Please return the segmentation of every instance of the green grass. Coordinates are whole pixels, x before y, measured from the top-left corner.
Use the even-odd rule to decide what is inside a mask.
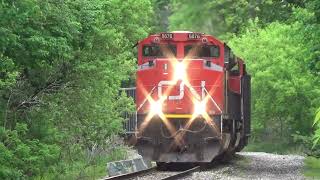
[[[303,172],[305,176],[309,179],[320,179],[320,158],[310,157],[312,156],[305,158],[304,162],[305,164]]]
[[[87,162],[84,156],[81,160],[70,162],[61,162],[58,166],[53,169],[48,170],[48,172],[47,172],[42,175],[35,178],[33,179],[40,180],[70,180],[74,179],[83,180],[93,180],[101,178],[107,176],[106,166],[107,162],[109,162],[123,159],[126,155],[126,150],[122,148],[119,148],[108,154],[98,156],[90,163]]]
[[[249,144],[245,147],[243,151],[252,152],[265,152],[269,153],[286,154],[300,154],[300,155],[304,154],[305,149],[306,148],[301,145],[293,144],[289,144],[285,142],[249,142]]]

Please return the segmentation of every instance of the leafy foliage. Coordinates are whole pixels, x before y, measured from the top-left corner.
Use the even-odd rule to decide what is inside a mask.
[[[218,0],[214,1],[206,0],[200,2],[196,0],[174,0],[172,3],[172,9],[173,13],[170,19],[170,29],[183,30],[187,30],[203,32],[215,35],[221,37],[228,37],[232,33],[238,33],[248,25],[248,19],[259,19],[259,25],[263,26],[275,20],[284,21],[289,18],[292,11],[291,6],[303,6],[305,3],[298,1],[272,1],[274,0],[258,1],[244,0],[238,1]]]
[[[135,60],[132,47],[138,40],[147,35],[150,30],[151,17],[153,17],[153,3],[148,0],[131,0],[127,1],[115,0],[106,1],[102,0],[26,0],[16,1],[2,0],[0,4],[0,53],[0,136],[1,140],[0,179],[41,176],[49,170],[65,169],[63,163],[82,161],[88,152],[92,152],[97,149],[106,152],[110,144],[105,142],[109,137],[120,132],[122,128],[121,112],[132,102],[124,96],[117,96],[122,81],[127,80],[134,70]],[[62,175],[67,171],[61,170]],[[88,161],[89,166],[92,161]]]
[[[313,114],[312,112],[314,105],[318,105],[319,101],[319,89],[312,86],[317,83],[317,78],[312,75],[304,64],[305,55],[307,55],[308,47],[300,43],[302,37],[297,36],[299,24],[285,25],[278,23],[273,23],[269,25],[264,29],[260,29],[253,23],[246,33],[238,37],[233,38],[229,42],[236,54],[245,59],[248,65],[248,70],[252,75],[253,117],[253,126],[255,133],[263,133],[264,138],[273,137],[288,137],[298,131],[306,135],[311,131],[312,118]]]
[[[320,165],[320,159],[318,158],[312,157],[308,157],[304,159],[305,166],[303,170],[304,175],[311,179],[319,179],[320,177],[320,171],[319,173]]]
[[[313,124],[316,128],[315,134],[314,137],[313,147],[314,147],[318,144],[320,144],[320,108],[319,108],[316,113],[316,118],[315,116],[314,124]]]
[[[57,163],[60,151],[60,149],[57,145],[53,144],[43,143],[36,139],[26,139],[25,137],[27,134],[27,125],[18,123],[15,129],[10,131],[5,129],[1,127],[0,132],[1,143],[0,144],[1,153],[0,160],[1,164],[0,173],[0,177],[4,179],[7,177],[16,178],[27,175],[29,176],[37,174],[43,173],[46,169],[47,164],[52,164]]]

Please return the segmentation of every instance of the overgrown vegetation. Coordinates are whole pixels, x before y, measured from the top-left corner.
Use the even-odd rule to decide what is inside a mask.
[[[306,176],[310,179],[319,179],[320,177],[320,170],[319,172],[320,166],[320,159],[314,158],[316,157],[307,157],[304,162],[305,162],[304,172],[305,176]]]
[[[105,162],[111,159],[123,158],[123,154],[113,147],[114,142],[106,142],[111,136],[120,132],[122,128],[120,115],[130,101],[124,96],[118,97],[118,91],[122,81],[127,80],[134,70],[135,57],[131,48],[138,40],[146,36],[150,30],[150,20],[153,15],[153,3],[148,0],[131,0],[127,1],[115,0],[21,0],[17,1],[4,0],[0,2],[0,146],[0,179],[14,179],[36,177],[54,179],[58,177],[75,178],[90,176],[91,169],[97,165],[105,168]],[[104,157],[100,161],[98,157]]]
[[[295,145],[293,144],[293,135],[306,136],[310,136],[312,131],[312,125],[315,107],[319,106],[320,98],[319,88],[315,88],[314,84],[319,83],[319,78],[313,75],[306,65],[309,61],[306,56],[310,47],[303,43],[303,34],[298,35],[301,28],[301,23],[296,23],[287,25],[275,22],[262,29],[258,28],[254,23],[247,31],[240,36],[232,38],[229,42],[235,53],[242,57],[246,57],[248,68],[252,76],[252,104],[253,102],[252,112],[253,122],[252,127],[253,141],[275,142]]]

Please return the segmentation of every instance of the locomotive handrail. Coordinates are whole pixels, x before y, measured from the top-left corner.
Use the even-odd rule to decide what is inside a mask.
[[[156,87],[155,85],[150,92],[146,97],[142,103],[139,107],[138,107],[136,112],[138,112],[146,102],[148,98],[147,97],[149,97],[153,92]]]
[[[206,89],[207,88],[203,88],[208,95],[209,97],[218,109],[220,112],[221,114],[222,112],[221,108],[220,108],[212,97]]]
[[[119,88],[122,90],[133,90],[137,88],[135,87],[130,87],[126,88]]]

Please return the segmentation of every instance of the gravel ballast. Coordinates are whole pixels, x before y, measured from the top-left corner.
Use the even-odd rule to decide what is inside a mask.
[[[240,152],[230,161],[226,163],[217,163],[211,167],[206,168],[202,168],[200,172],[196,172],[181,179],[192,180],[241,180],[254,179],[265,180],[270,179],[283,180],[281,179],[288,180],[290,179],[295,180],[305,179],[302,173],[302,169],[304,164],[304,157],[299,155],[282,155],[260,152]],[[170,171],[155,171],[150,173],[133,178],[131,179],[138,180],[149,180],[147,179],[158,180],[173,175],[180,172]],[[139,157],[136,152],[132,149],[131,156],[135,157]]]
[[[236,158],[230,162],[225,164],[220,164],[213,167],[207,170],[193,173],[193,175],[184,179],[193,180],[199,180],[222,179],[235,179],[239,180],[246,179],[260,179],[258,180],[267,179],[292,179],[296,180],[305,179],[302,173],[303,163],[304,157],[297,155],[280,155],[268,153],[260,152],[242,152],[237,154]]]

